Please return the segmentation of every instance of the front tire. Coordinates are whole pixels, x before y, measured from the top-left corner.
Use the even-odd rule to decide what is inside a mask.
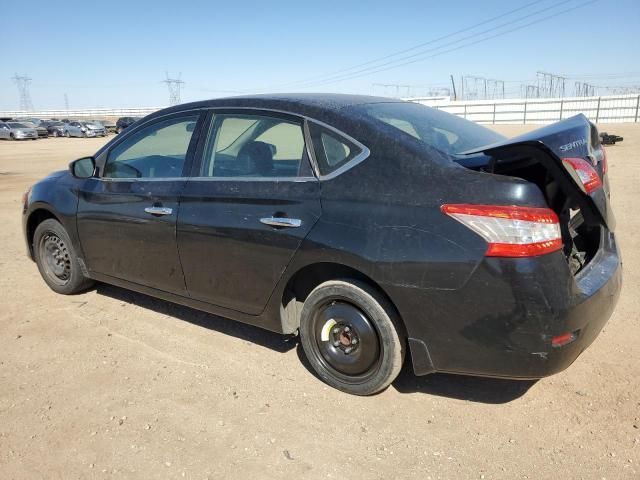
[[[63,226],[55,219],[47,219],[38,225],[35,231],[33,242],[34,254],[37,265],[41,275],[50,288],[58,293],[68,295],[78,293],[90,287],[94,282],[83,275],[80,264],[69,237]]]
[[[393,307],[387,299],[365,283],[352,280],[333,280],[321,284],[313,290],[305,300],[301,315],[300,338],[307,359],[320,378],[333,387],[348,393],[358,395],[370,395],[383,390],[397,377],[403,365],[405,340],[402,325]]]

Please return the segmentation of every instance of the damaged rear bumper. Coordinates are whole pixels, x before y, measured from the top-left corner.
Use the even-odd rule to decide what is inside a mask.
[[[422,375],[438,371],[444,372],[519,379],[541,378],[565,370],[595,340],[614,310],[622,286],[622,269],[614,234],[606,231],[602,239],[602,248],[578,275],[572,276],[561,252],[525,259],[485,258],[463,287],[455,290],[413,290],[393,298],[401,298],[398,307],[407,325],[411,353],[415,374]],[[552,346],[552,338],[568,333],[574,334],[574,340],[564,346]]]

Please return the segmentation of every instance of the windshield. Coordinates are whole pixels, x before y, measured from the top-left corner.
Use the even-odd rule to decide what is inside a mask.
[[[480,125],[448,113],[444,112],[415,103],[405,102],[389,103],[367,104],[356,108],[364,110],[367,115],[385,123],[433,148],[451,155],[482,146],[497,142],[506,138],[501,135]]]
[[[8,123],[8,125],[12,128],[29,128],[28,126],[21,123],[13,122]]]

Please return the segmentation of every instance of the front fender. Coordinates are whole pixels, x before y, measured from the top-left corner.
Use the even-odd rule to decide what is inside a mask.
[[[46,218],[54,218],[62,224],[71,239],[73,248],[82,255],[82,251],[77,230],[76,217],[78,205],[78,187],[77,182],[82,181],[65,172],[58,172],[33,185],[23,211],[22,222],[23,234],[26,242],[29,255],[33,261],[33,235],[38,224]]]

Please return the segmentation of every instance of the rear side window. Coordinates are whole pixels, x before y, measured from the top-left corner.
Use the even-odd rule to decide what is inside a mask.
[[[338,133],[332,130],[323,127],[312,122],[309,122],[309,126],[313,143],[319,170],[322,176],[328,175],[345,165],[363,152],[362,148]]]
[[[306,152],[303,132],[301,124],[286,119],[259,114],[215,114],[213,120],[205,148],[200,176],[207,177],[277,178],[292,177],[306,177],[312,175]]]

